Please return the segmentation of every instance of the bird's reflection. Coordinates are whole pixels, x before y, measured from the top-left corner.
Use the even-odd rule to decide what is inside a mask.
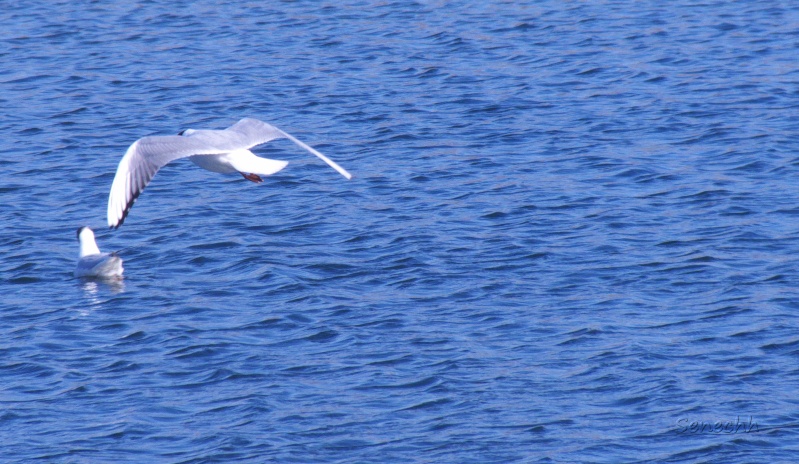
[[[120,278],[118,279],[81,279],[80,282],[81,287],[86,295],[88,297],[92,300],[92,304],[100,303],[99,297],[100,290],[105,289],[109,290],[113,294],[124,293],[125,289],[124,280]]]

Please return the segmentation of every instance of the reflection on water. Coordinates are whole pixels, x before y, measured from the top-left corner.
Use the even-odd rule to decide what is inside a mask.
[[[125,290],[124,280],[120,278],[121,279],[81,279],[80,284],[86,296],[90,298],[92,304],[98,304],[101,302],[99,298],[100,291],[104,289],[108,290],[113,294],[123,293]]]

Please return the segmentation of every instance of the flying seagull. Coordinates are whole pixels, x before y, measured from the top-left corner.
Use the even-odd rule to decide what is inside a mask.
[[[106,279],[117,279],[121,278],[123,272],[122,259],[114,253],[101,253],[96,243],[93,231],[87,227],[82,227],[77,230],[77,236],[80,245],[79,258],[74,274],[77,277],[90,277]]]
[[[150,136],[139,139],[130,146],[120,162],[110,190],[107,214],[108,225],[115,229],[121,226],[134,202],[160,168],[175,160],[188,157],[190,161],[207,170],[220,173],[239,173],[246,179],[257,183],[262,181],[261,176],[271,175],[283,169],[289,162],[262,158],[253,154],[249,149],[275,139],[286,138],[320,158],[346,178],[351,179],[352,175],[326,156],[287,133],[267,123],[251,118],[245,118],[225,130],[199,130],[187,129],[174,136]]]

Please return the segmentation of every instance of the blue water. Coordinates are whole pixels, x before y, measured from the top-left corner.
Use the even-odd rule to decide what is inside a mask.
[[[795,462],[799,446],[799,70],[799,7],[790,2],[468,1],[220,2],[216,1],[60,2],[30,0],[3,5],[0,18],[0,460],[11,462],[328,462],[772,462]],[[290,161],[288,168],[258,184],[201,170],[184,159],[160,171],[117,232],[105,228],[106,201],[115,169],[129,144],[145,135],[176,133],[187,128],[225,128],[246,115],[268,121],[311,144],[356,175],[350,182],[285,139],[260,147],[257,154]],[[127,277],[119,284],[74,280],[78,226],[95,227],[101,250],[122,250]],[[747,423],[735,429],[712,429],[714,423]]]

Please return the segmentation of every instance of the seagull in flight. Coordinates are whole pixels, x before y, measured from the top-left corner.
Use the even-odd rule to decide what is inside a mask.
[[[121,226],[137,198],[160,168],[175,160],[186,157],[195,164],[207,170],[220,173],[239,173],[246,179],[256,183],[263,182],[261,176],[271,175],[283,169],[289,162],[258,157],[249,150],[254,147],[279,138],[286,138],[323,160],[347,179],[351,179],[352,175],[336,163],[321,153],[285,132],[267,123],[251,118],[246,118],[223,130],[199,130],[187,129],[174,136],[150,136],[139,139],[130,146],[118,166],[110,191],[107,213],[108,225],[114,230]]]
[[[75,277],[89,277],[105,279],[121,279],[123,271],[122,263],[122,259],[114,253],[101,253],[96,243],[93,231],[88,227],[82,227],[77,230],[77,236],[80,246],[78,263],[74,272]]]

